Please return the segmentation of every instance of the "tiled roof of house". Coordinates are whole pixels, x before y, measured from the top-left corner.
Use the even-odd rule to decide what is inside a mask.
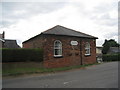
[[[81,32],[70,29],[59,25],[56,26],[46,31],[42,32],[42,34],[47,34],[60,35],[72,36],[81,37],[89,38],[93,38],[97,39],[97,37],[92,36]]]
[[[108,54],[115,53],[120,53],[120,48],[118,47],[110,47],[109,51],[108,49]]]
[[[54,27],[47,30],[43,32],[40,33],[42,34],[38,34],[38,35],[31,38],[23,42],[24,43],[40,35],[58,35],[71,36],[80,37],[85,38],[89,38],[98,39],[98,38],[84,33],[70,29],[59,25],[58,25],[54,26]]]
[[[2,34],[0,34],[0,46],[2,45],[2,49],[3,48],[21,48],[17,43],[17,41],[15,40],[5,39],[5,33],[4,30]],[[0,47],[0,48],[1,48],[1,47]]]
[[[21,47],[17,44],[16,40],[11,40],[5,39],[4,48],[19,48]]]

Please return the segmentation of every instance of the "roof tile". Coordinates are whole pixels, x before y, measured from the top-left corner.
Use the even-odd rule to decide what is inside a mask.
[[[92,36],[81,32],[70,29],[59,25],[56,26],[50,29],[43,32],[41,33],[44,34],[49,34],[60,35],[73,36],[81,37],[92,38],[96,38],[97,40],[97,37]]]

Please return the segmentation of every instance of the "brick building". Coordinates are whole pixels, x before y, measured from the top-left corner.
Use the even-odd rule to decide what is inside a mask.
[[[43,48],[44,52],[44,66],[49,68],[58,67],[70,66],[74,65],[91,64],[96,62],[96,39],[98,38],[87,34],[70,29],[67,28],[59,25],[58,25],[54,27],[46,31],[45,31],[38,35],[29,39],[29,40],[23,42],[23,48]]]

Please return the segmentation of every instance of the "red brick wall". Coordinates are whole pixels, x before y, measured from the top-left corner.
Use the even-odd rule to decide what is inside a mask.
[[[83,41],[82,44],[83,52],[82,50],[83,55],[82,56],[83,64],[91,64],[96,62],[96,40],[87,40],[87,39]],[[84,51],[85,45],[86,42],[89,42],[90,44],[90,55],[86,56],[85,53],[85,49]]]
[[[44,66],[48,68],[60,67],[69,66],[75,65],[88,64],[95,63],[96,61],[96,41],[93,39],[78,38],[76,37],[60,36],[51,35],[47,35],[43,37],[38,37],[31,40],[23,44],[23,47],[26,48],[37,48],[39,47],[44,49]],[[54,41],[56,40],[60,40],[62,43],[62,57],[54,57]],[[89,56],[85,56],[85,43],[88,42],[89,42],[91,46],[91,55]],[[72,41],[78,41],[78,45],[72,47],[70,43]],[[74,51],[73,49],[74,47]]]
[[[96,50],[95,52],[96,48],[96,43],[95,43],[96,41],[92,39],[84,39],[75,37],[59,36],[47,36],[44,48],[44,66],[49,68],[58,67],[70,66],[75,65],[81,65],[83,63],[84,64],[88,64],[95,63],[96,61]],[[54,41],[56,40],[60,40],[62,43],[62,51],[63,57],[54,57]],[[89,42],[91,46],[91,55],[89,56],[85,56],[85,43],[88,42]],[[78,45],[76,46],[72,46],[74,47],[74,51],[70,43],[72,41],[78,41]],[[81,50],[79,49],[83,49],[82,50],[82,52],[80,52]],[[81,62],[81,57],[82,59],[82,63]],[[81,48],[80,48],[80,44],[81,44]],[[82,57],[81,56],[82,53]]]
[[[43,48],[43,44],[44,40],[43,40],[42,36],[38,36],[38,37],[32,39],[24,43],[23,44],[23,48]]]

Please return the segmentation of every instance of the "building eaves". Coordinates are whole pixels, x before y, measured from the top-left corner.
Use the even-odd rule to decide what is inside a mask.
[[[57,25],[53,27],[43,32],[42,32],[39,34],[23,42],[24,43],[29,41],[39,36],[44,35],[53,35],[66,36],[71,36],[76,37],[87,38],[94,39],[98,39],[98,38],[91,35],[87,34],[77,31],[76,31],[72,29],[67,28],[59,25]]]

